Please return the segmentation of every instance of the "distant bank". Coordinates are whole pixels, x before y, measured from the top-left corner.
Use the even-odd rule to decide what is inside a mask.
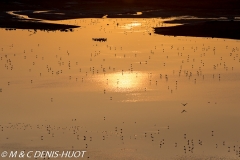
[[[220,38],[236,39],[240,39],[240,21],[235,21],[231,20],[221,21],[213,20],[215,21],[209,21],[192,23],[188,23],[183,25],[171,27],[161,27],[155,28],[155,33],[164,35],[177,36],[184,36],[201,37]]]
[[[41,21],[24,21],[14,16],[6,14],[7,11],[23,11],[20,13],[34,19],[51,20],[62,20],[80,18],[101,18],[108,14],[107,18],[154,18],[159,17],[163,18],[166,17],[192,16],[204,18],[221,17],[240,17],[240,1],[238,0],[182,0],[169,0],[165,1],[155,0],[99,0],[42,0],[38,1],[28,0],[0,0],[0,28],[26,29],[51,30],[72,31],[73,28],[79,27],[80,26],[64,25],[51,23],[44,23]],[[182,26],[163,28],[156,28],[155,33],[167,35],[184,36],[195,36],[229,38],[239,39],[239,31],[235,28],[239,27],[239,22],[211,22],[193,23],[190,19],[189,23]],[[45,12],[33,12],[35,11],[47,11]],[[135,14],[138,12],[142,12],[142,14]]]

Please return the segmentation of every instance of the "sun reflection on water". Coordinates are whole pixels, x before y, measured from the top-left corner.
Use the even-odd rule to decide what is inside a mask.
[[[139,27],[143,24],[137,21],[133,21],[130,23],[126,24],[122,26],[121,27],[121,28],[126,29],[131,29],[135,27]]]
[[[117,72],[109,74],[104,77],[104,81],[107,81],[106,84],[108,88],[114,92],[130,92],[140,90],[142,90],[142,85],[146,80],[147,74],[142,72],[133,72],[135,73],[130,72],[124,73],[126,72]]]

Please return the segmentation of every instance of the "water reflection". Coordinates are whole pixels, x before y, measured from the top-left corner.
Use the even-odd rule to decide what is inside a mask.
[[[142,15],[142,12],[137,12],[136,15]]]
[[[126,29],[128,30],[136,27],[139,27],[143,24],[137,21],[133,21],[133,22],[126,24],[122,26],[121,27],[121,28]]]
[[[140,90],[142,90],[142,84],[146,83],[146,78],[147,74],[142,72],[133,72],[135,73],[130,72],[126,72],[122,71],[123,72],[117,72],[109,74],[108,74],[105,76],[104,76],[102,81],[105,81],[110,90],[116,92],[130,92]]]
[[[38,32],[30,37],[28,31],[17,30],[11,33],[0,28],[0,33],[4,40],[0,44],[0,97],[1,105],[0,120],[1,150],[7,150],[6,146],[21,150],[32,147],[39,150],[58,150],[60,145],[62,150],[70,150],[87,148],[88,159],[144,159],[156,160],[160,158],[171,159],[192,159],[188,157],[197,157],[194,159],[222,159],[239,159],[239,126],[240,116],[239,99],[240,59],[239,41],[234,40],[162,36],[153,34],[152,27],[161,26],[163,20],[155,18],[149,19],[90,19],[65,20],[56,23],[78,24],[82,27],[73,32]],[[107,41],[95,41],[91,38],[107,38]],[[128,32],[130,27],[139,31],[137,32]],[[204,151],[205,158],[201,156]],[[181,113],[184,110],[188,112]]]

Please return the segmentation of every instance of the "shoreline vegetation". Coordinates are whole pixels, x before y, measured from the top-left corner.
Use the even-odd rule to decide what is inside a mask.
[[[40,1],[24,0],[0,0],[0,28],[5,28],[9,30],[22,29],[27,29],[53,31],[58,30],[67,32],[79,27],[81,26],[63,24],[47,23],[43,20],[63,20],[79,18],[101,18],[107,15],[107,18],[155,18],[159,17],[163,18],[187,16],[196,17],[196,19],[185,19],[168,21],[164,23],[179,23],[183,25],[171,27],[162,27],[154,28],[156,34],[175,36],[213,37],[220,38],[240,39],[240,35],[239,31],[240,25],[239,18],[237,21],[236,17],[240,17],[240,0],[203,0],[199,1],[193,0],[184,0],[180,1],[174,0],[163,1],[155,0],[96,0],[44,0]],[[32,19],[25,20],[13,15],[8,14],[7,11],[18,11],[18,14],[25,15]],[[210,18],[219,18],[225,16],[225,20],[213,20]],[[142,12],[142,14],[135,14],[138,12]],[[44,11],[42,12],[34,12],[36,11]]]

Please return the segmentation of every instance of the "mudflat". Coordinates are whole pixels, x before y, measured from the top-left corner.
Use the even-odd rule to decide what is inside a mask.
[[[240,39],[240,29],[239,31],[240,25],[240,21],[227,20],[225,21],[219,21],[213,20],[215,21],[208,21],[193,23],[189,23],[178,26],[170,27],[161,27],[155,28],[155,33],[165,35],[178,36],[182,36],[201,37],[220,38],[239,39]]]

